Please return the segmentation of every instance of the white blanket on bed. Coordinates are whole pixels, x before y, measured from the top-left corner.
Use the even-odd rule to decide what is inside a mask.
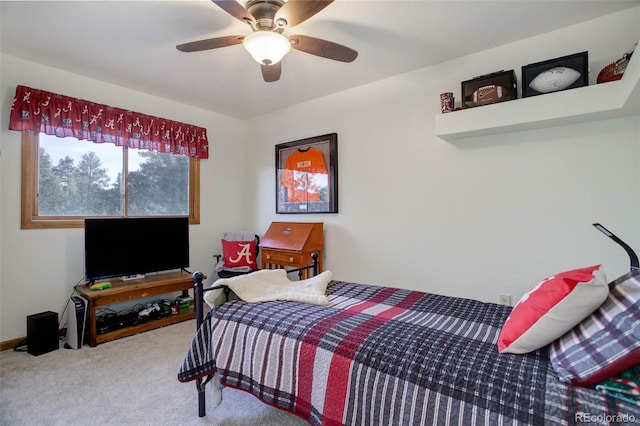
[[[263,269],[248,274],[226,279],[218,279],[211,286],[226,285],[241,299],[249,303],[280,300],[307,303],[319,305],[328,305],[328,299],[325,293],[327,285],[332,279],[332,271],[326,271],[308,279],[297,281],[289,280],[285,269]],[[218,292],[213,291],[205,294],[205,301],[211,306],[215,306],[215,300]]]

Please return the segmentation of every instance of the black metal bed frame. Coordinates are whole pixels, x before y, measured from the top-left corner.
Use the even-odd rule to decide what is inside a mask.
[[[623,248],[626,252],[630,259],[630,271],[640,271],[640,263],[637,255],[632,248],[609,230],[599,223],[594,223],[593,226],[611,239]]]
[[[204,321],[204,293],[210,291],[218,289],[223,289],[228,302],[230,291],[229,287],[223,285],[213,286],[205,289],[202,282],[205,277],[201,272],[195,272],[193,275],[195,290],[195,302],[197,326],[196,332]],[[623,248],[629,256],[630,264],[630,269],[632,273],[640,273],[640,263],[636,254],[631,247],[599,223],[594,223],[593,226],[611,239]],[[205,385],[213,378],[209,375],[206,379],[200,378],[195,380],[198,393],[198,400],[199,416],[202,417],[206,415],[205,400]],[[302,275],[302,271],[311,269],[314,277],[318,274],[318,253],[311,253],[312,263],[304,267],[288,270],[287,273],[291,273],[298,272],[300,278]]]
[[[198,271],[193,274],[195,299],[196,319],[196,332],[204,321],[204,293],[214,290],[222,289],[228,302],[231,290],[225,285],[220,285],[204,288],[203,281],[205,277],[203,273]],[[196,380],[196,386],[198,394],[198,407],[199,417],[206,416],[205,391],[206,384],[213,378],[209,375],[206,379],[200,378]],[[298,268],[286,270],[287,274],[297,272],[299,278],[302,278],[302,272],[306,270],[312,270],[312,276],[318,275],[318,253],[311,253],[312,264]]]

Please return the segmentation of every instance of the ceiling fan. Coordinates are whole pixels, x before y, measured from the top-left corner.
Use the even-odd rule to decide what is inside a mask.
[[[345,62],[351,62],[356,59],[358,52],[345,46],[318,38],[302,35],[293,35],[286,37],[282,34],[285,30],[301,23],[312,17],[330,4],[334,0],[248,0],[245,8],[235,0],[213,0],[211,1],[235,18],[249,25],[253,32],[247,36],[241,35],[235,35],[211,38],[177,45],[177,49],[183,52],[193,52],[220,48],[242,43],[246,49],[261,66],[262,74],[265,82],[274,82],[280,79],[281,73],[281,59],[289,52],[291,48],[328,59]]]

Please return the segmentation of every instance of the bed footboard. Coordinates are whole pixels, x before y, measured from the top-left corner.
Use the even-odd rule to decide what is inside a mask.
[[[227,300],[229,299],[230,289],[225,285],[208,287],[205,290],[203,282],[205,275],[200,271],[193,273],[195,299],[196,321],[196,330],[198,330],[204,321],[204,293],[218,289],[222,289]],[[209,377],[196,379],[196,386],[198,394],[198,416],[203,418],[206,414],[205,389],[206,384],[213,378],[210,375]],[[303,267],[287,270],[287,273],[298,273],[298,277],[301,277],[304,270],[310,269],[313,277],[318,274],[318,253],[311,253],[312,263]]]
[[[197,324],[196,331],[203,322],[204,314],[203,316],[204,305],[203,307],[204,299],[204,293],[203,284],[204,274],[198,271],[193,274],[195,299],[196,320]],[[199,417],[203,417],[206,413],[205,406],[205,391],[206,381],[199,377],[196,381],[196,385],[198,396]]]

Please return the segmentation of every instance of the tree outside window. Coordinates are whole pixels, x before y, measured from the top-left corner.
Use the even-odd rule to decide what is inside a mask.
[[[78,227],[83,225],[83,218],[87,216],[189,216],[192,223],[199,223],[198,200],[193,198],[199,197],[199,160],[180,155],[119,147],[109,143],[93,143],[69,137],[63,138],[29,132],[23,132],[23,228],[62,227]]]

